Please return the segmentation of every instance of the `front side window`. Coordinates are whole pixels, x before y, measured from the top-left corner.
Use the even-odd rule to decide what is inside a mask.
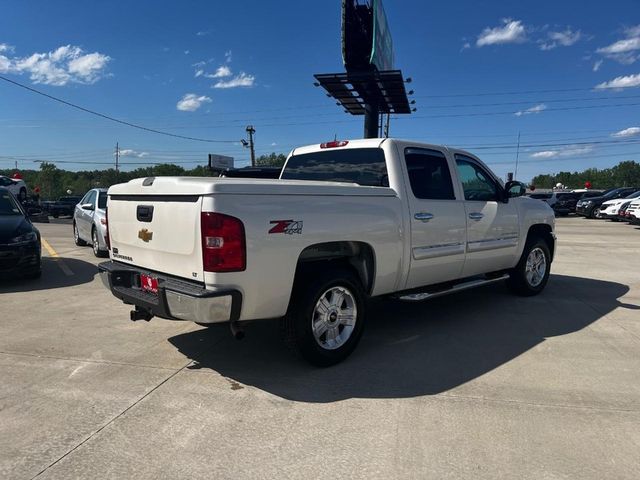
[[[465,196],[465,200],[474,201],[497,201],[499,198],[498,188],[494,180],[477,164],[472,160],[467,157],[460,155],[456,155],[456,161],[458,172]]]
[[[22,212],[17,202],[11,194],[7,191],[0,191],[0,216],[18,215],[22,215]]]
[[[365,186],[388,186],[388,179],[384,153],[382,149],[374,148],[338,149],[340,148],[304,154],[294,155],[290,157],[281,175],[281,179],[341,182],[354,183]]]
[[[436,150],[416,148],[405,148],[405,160],[412,192],[416,198],[421,199],[450,200],[455,200],[454,190],[448,165],[445,155],[441,152]]]

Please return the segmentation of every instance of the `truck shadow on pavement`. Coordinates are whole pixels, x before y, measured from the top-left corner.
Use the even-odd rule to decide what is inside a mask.
[[[15,278],[0,279],[0,293],[6,293],[25,292],[69,287],[91,282],[98,272],[97,266],[88,262],[71,258],[60,258],[42,257],[42,276],[37,279]]]
[[[386,299],[372,301],[366,331],[356,351],[344,363],[325,369],[314,368],[292,357],[279,339],[277,321],[255,322],[247,326],[245,339],[239,342],[231,338],[227,324],[174,336],[168,340],[193,362],[189,369],[211,369],[233,381],[252,386],[286,399],[307,402],[332,402],[350,398],[400,398],[442,393],[480,376],[510,361],[551,337],[568,334],[581,330],[617,308],[640,308],[617,301],[630,290],[625,284],[559,275],[553,275],[544,293],[536,297],[525,298],[512,296],[504,286],[490,286],[422,303],[407,303]]]

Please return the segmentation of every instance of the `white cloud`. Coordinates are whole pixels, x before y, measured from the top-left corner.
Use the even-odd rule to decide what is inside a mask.
[[[619,138],[626,138],[640,135],[640,127],[631,127],[611,134],[612,137]]]
[[[542,51],[554,49],[558,46],[563,46],[568,47],[573,45],[579,41],[583,36],[581,30],[573,31],[571,27],[567,27],[564,31],[551,31],[547,33],[547,40],[539,40],[540,48]]]
[[[596,72],[600,69],[603,63],[603,60],[599,60],[595,62],[593,66],[593,71]]]
[[[190,50],[184,50],[184,54],[187,55],[191,54],[190,53]]]
[[[181,111],[190,111],[190,112],[198,110],[204,103],[209,103],[213,100],[206,96],[199,96],[193,93],[189,93],[184,95],[182,99],[177,102],[176,108]]]
[[[605,57],[626,65],[632,64],[640,58],[640,25],[630,27],[624,30],[625,38],[617,41],[605,47],[601,47],[595,51]]]
[[[224,55],[225,56],[225,60],[227,63],[231,63],[232,59],[232,51],[230,50],[228,51],[226,51]]]
[[[120,149],[119,152],[119,156],[122,157],[132,157],[143,158],[149,155],[149,153],[147,152],[139,152],[132,149]]]
[[[595,86],[596,89],[616,89],[636,87],[640,87],[640,74],[634,74],[636,75],[621,76],[614,79],[610,81],[601,83]]]
[[[537,152],[532,154],[531,157],[534,158],[553,158],[557,156],[559,152],[557,151],[540,151],[542,152]]]
[[[5,43],[0,43],[0,52],[6,52],[10,53],[14,52],[15,48],[12,46]]]
[[[197,78],[203,75],[204,75],[204,70],[200,69],[196,70],[194,77]]]
[[[255,82],[255,77],[252,75],[248,75],[243,72],[239,73],[241,74],[235,76],[233,79],[225,81],[226,80],[221,80],[214,84],[212,88],[223,89],[233,88],[240,87],[253,87]]]
[[[193,64],[191,65],[194,67],[201,67],[205,66],[207,62],[203,61],[200,61]]]
[[[0,73],[29,74],[32,82],[56,86],[63,86],[69,83],[93,84],[105,76],[105,70],[108,62],[112,59],[108,56],[97,52],[87,54],[78,46],[65,45],[60,47],[53,51],[45,53],[34,53],[27,57],[7,57],[0,54]],[[14,51],[10,49],[4,51]]]
[[[225,65],[219,66],[214,74],[205,74],[205,77],[210,78],[224,78],[228,77],[232,75],[232,71],[231,70],[228,66]]]
[[[520,116],[533,114],[537,114],[547,109],[547,106],[544,104],[538,104],[528,109],[516,112],[515,113],[516,116]]]
[[[583,155],[589,153],[593,151],[593,147],[589,145],[585,146],[571,146],[560,149],[555,150],[551,150],[536,152],[530,155],[531,158],[539,158],[546,159],[560,157],[570,157]]]
[[[196,35],[199,36],[206,36],[210,34],[211,34],[211,30],[206,30],[204,31],[200,31],[196,32]]]
[[[526,33],[525,28],[520,20],[503,19],[504,26],[491,28],[486,27],[478,37],[476,43],[477,48],[489,45],[515,43],[521,43],[526,41]]]

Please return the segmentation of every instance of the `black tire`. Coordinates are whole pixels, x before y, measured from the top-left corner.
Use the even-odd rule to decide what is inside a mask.
[[[103,258],[107,256],[107,252],[99,248],[99,243],[97,235],[98,235],[95,226],[92,229],[92,249],[95,256],[99,258]]]
[[[589,219],[595,219],[595,212],[597,208],[599,212],[599,207],[592,207],[587,213],[586,217]]]
[[[352,270],[341,266],[326,266],[322,268],[317,268],[297,276],[288,312],[282,322],[282,333],[286,344],[297,354],[313,365],[320,367],[326,367],[339,363],[348,357],[356,347],[363,333],[366,314],[366,295],[358,278]],[[344,297],[338,308],[341,312],[346,312],[351,302],[355,308],[355,324],[351,327],[340,324],[337,312],[328,313],[324,325],[330,325],[324,334],[324,342],[321,336],[317,341],[312,325],[318,314],[316,309],[322,298],[329,304],[329,298],[333,299],[333,291],[336,288],[343,291]],[[331,341],[339,343],[342,339],[329,340],[329,329],[345,339],[343,344],[333,348],[322,347],[321,342],[326,344]]]
[[[80,238],[76,223],[74,221],[73,225],[74,233],[74,239],[75,245],[80,246],[86,246],[87,244],[85,241]],[[54,218],[58,218],[55,215]]]
[[[528,239],[520,259],[516,267],[510,271],[510,276],[507,281],[507,285],[513,293],[522,296],[534,296],[543,291],[547,283],[550,273],[551,261],[551,257],[548,245],[541,237],[533,237]],[[538,249],[544,254],[545,266],[544,274],[539,282],[535,281],[533,283],[527,275],[527,263],[530,253]]]
[[[26,188],[22,187],[19,191],[19,193],[18,198],[21,203],[24,203],[27,199],[27,192]]]
[[[53,218],[58,218],[59,216],[59,214],[58,213],[54,213],[52,214]]]

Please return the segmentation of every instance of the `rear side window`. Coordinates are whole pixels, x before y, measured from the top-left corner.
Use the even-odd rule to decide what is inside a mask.
[[[439,151],[427,149],[411,148],[405,149],[405,159],[411,187],[414,196],[419,199],[451,200],[455,200],[452,181],[447,161],[445,155]]]
[[[534,199],[538,199],[543,200],[551,199],[552,195],[553,194],[531,194],[530,197]]]
[[[105,209],[107,205],[107,193],[105,192],[99,192],[98,197],[98,208],[103,209]]]
[[[363,148],[361,149],[335,149],[291,156],[282,174],[281,179],[343,182],[354,183],[365,186],[388,186],[388,177],[383,149],[375,148]]]

